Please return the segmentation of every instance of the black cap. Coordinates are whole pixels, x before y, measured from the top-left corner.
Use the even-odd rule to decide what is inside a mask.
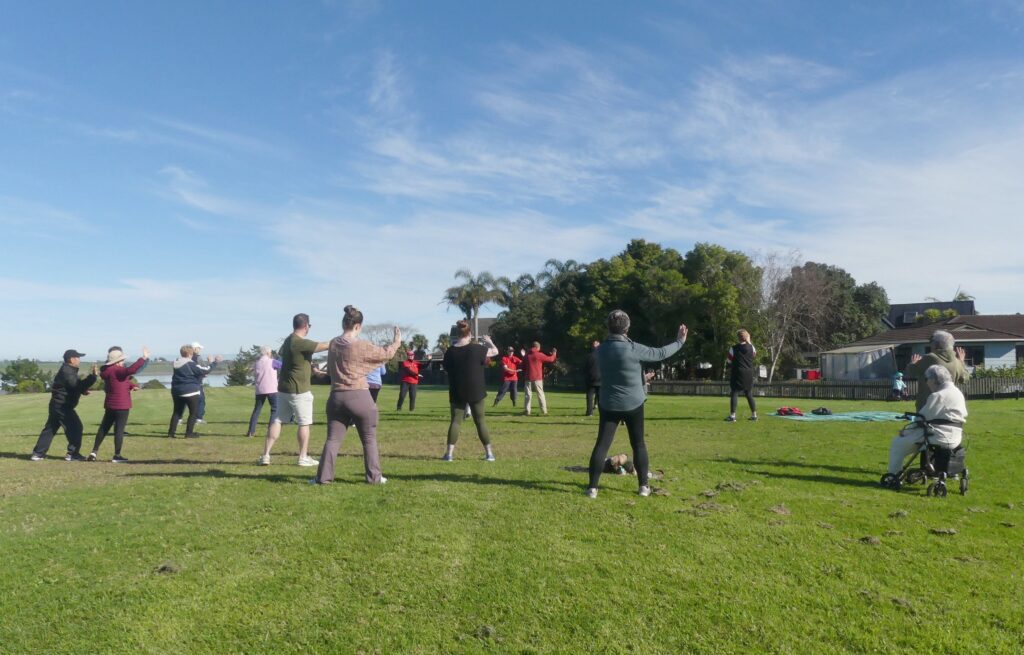
[[[83,357],[86,355],[83,353],[81,353],[74,349],[69,349],[64,352],[63,357],[63,362],[68,362],[71,358],[78,357]]]

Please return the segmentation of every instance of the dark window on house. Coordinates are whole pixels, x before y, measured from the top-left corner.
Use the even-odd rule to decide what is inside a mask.
[[[894,348],[895,365],[897,371],[903,371],[909,365],[912,354],[912,347],[909,345],[901,345]]]
[[[1016,347],[1016,361],[1018,365],[1024,364],[1024,346],[1020,345]]]
[[[911,311],[903,313],[903,324],[914,324],[919,314],[915,311]]]
[[[984,348],[983,346],[963,346],[966,354],[965,363],[968,366],[983,366],[985,361]]]

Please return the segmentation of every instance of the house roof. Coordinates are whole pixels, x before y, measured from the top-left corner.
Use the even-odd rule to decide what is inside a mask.
[[[831,354],[835,355],[842,354],[856,354],[875,351],[893,347],[898,344],[888,343],[852,345],[823,352],[820,354]]]
[[[847,347],[874,345],[880,346],[919,343],[928,343],[936,330],[942,329],[950,332],[958,342],[1024,341],[1024,315],[1017,315],[960,316],[944,321],[911,327],[888,330],[848,345]]]
[[[890,305],[886,321],[897,328],[915,327],[917,323],[907,323],[902,319],[906,313],[912,313],[916,315],[920,315],[932,308],[941,312],[951,310],[962,316],[975,315],[975,307],[973,299],[968,301],[927,302],[894,304]]]

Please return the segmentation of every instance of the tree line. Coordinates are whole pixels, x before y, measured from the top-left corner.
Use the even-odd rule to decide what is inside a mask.
[[[658,346],[672,337],[680,320],[691,326],[690,337],[681,354],[673,360],[673,375],[680,378],[721,377],[725,371],[725,356],[740,326],[749,329],[770,377],[804,363],[805,356],[867,337],[883,329],[882,319],[889,307],[886,291],[875,282],[860,284],[842,268],[822,263],[800,261],[799,253],[772,253],[756,258],[711,243],[698,243],[686,254],[637,238],[615,256],[590,262],[549,260],[541,272],[510,278],[460,269],[454,276],[459,283],[445,290],[442,301],[461,310],[474,325],[484,304],[493,303],[503,308],[489,332],[500,345],[528,346],[533,341],[558,348],[563,371],[580,366],[592,341],[605,337],[605,318],[612,309],[622,309],[632,317],[631,339]]]

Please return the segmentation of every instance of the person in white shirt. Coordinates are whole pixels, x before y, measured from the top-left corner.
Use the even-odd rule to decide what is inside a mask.
[[[944,366],[934,365],[925,370],[925,380],[931,392],[918,413],[930,423],[933,433],[931,443],[953,450],[958,446],[962,439],[962,428],[968,415],[965,398],[953,382],[952,375]],[[905,458],[918,450],[924,436],[925,429],[923,425],[915,423],[902,430],[893,440],[890,447],[888,473],[900,474]]]

